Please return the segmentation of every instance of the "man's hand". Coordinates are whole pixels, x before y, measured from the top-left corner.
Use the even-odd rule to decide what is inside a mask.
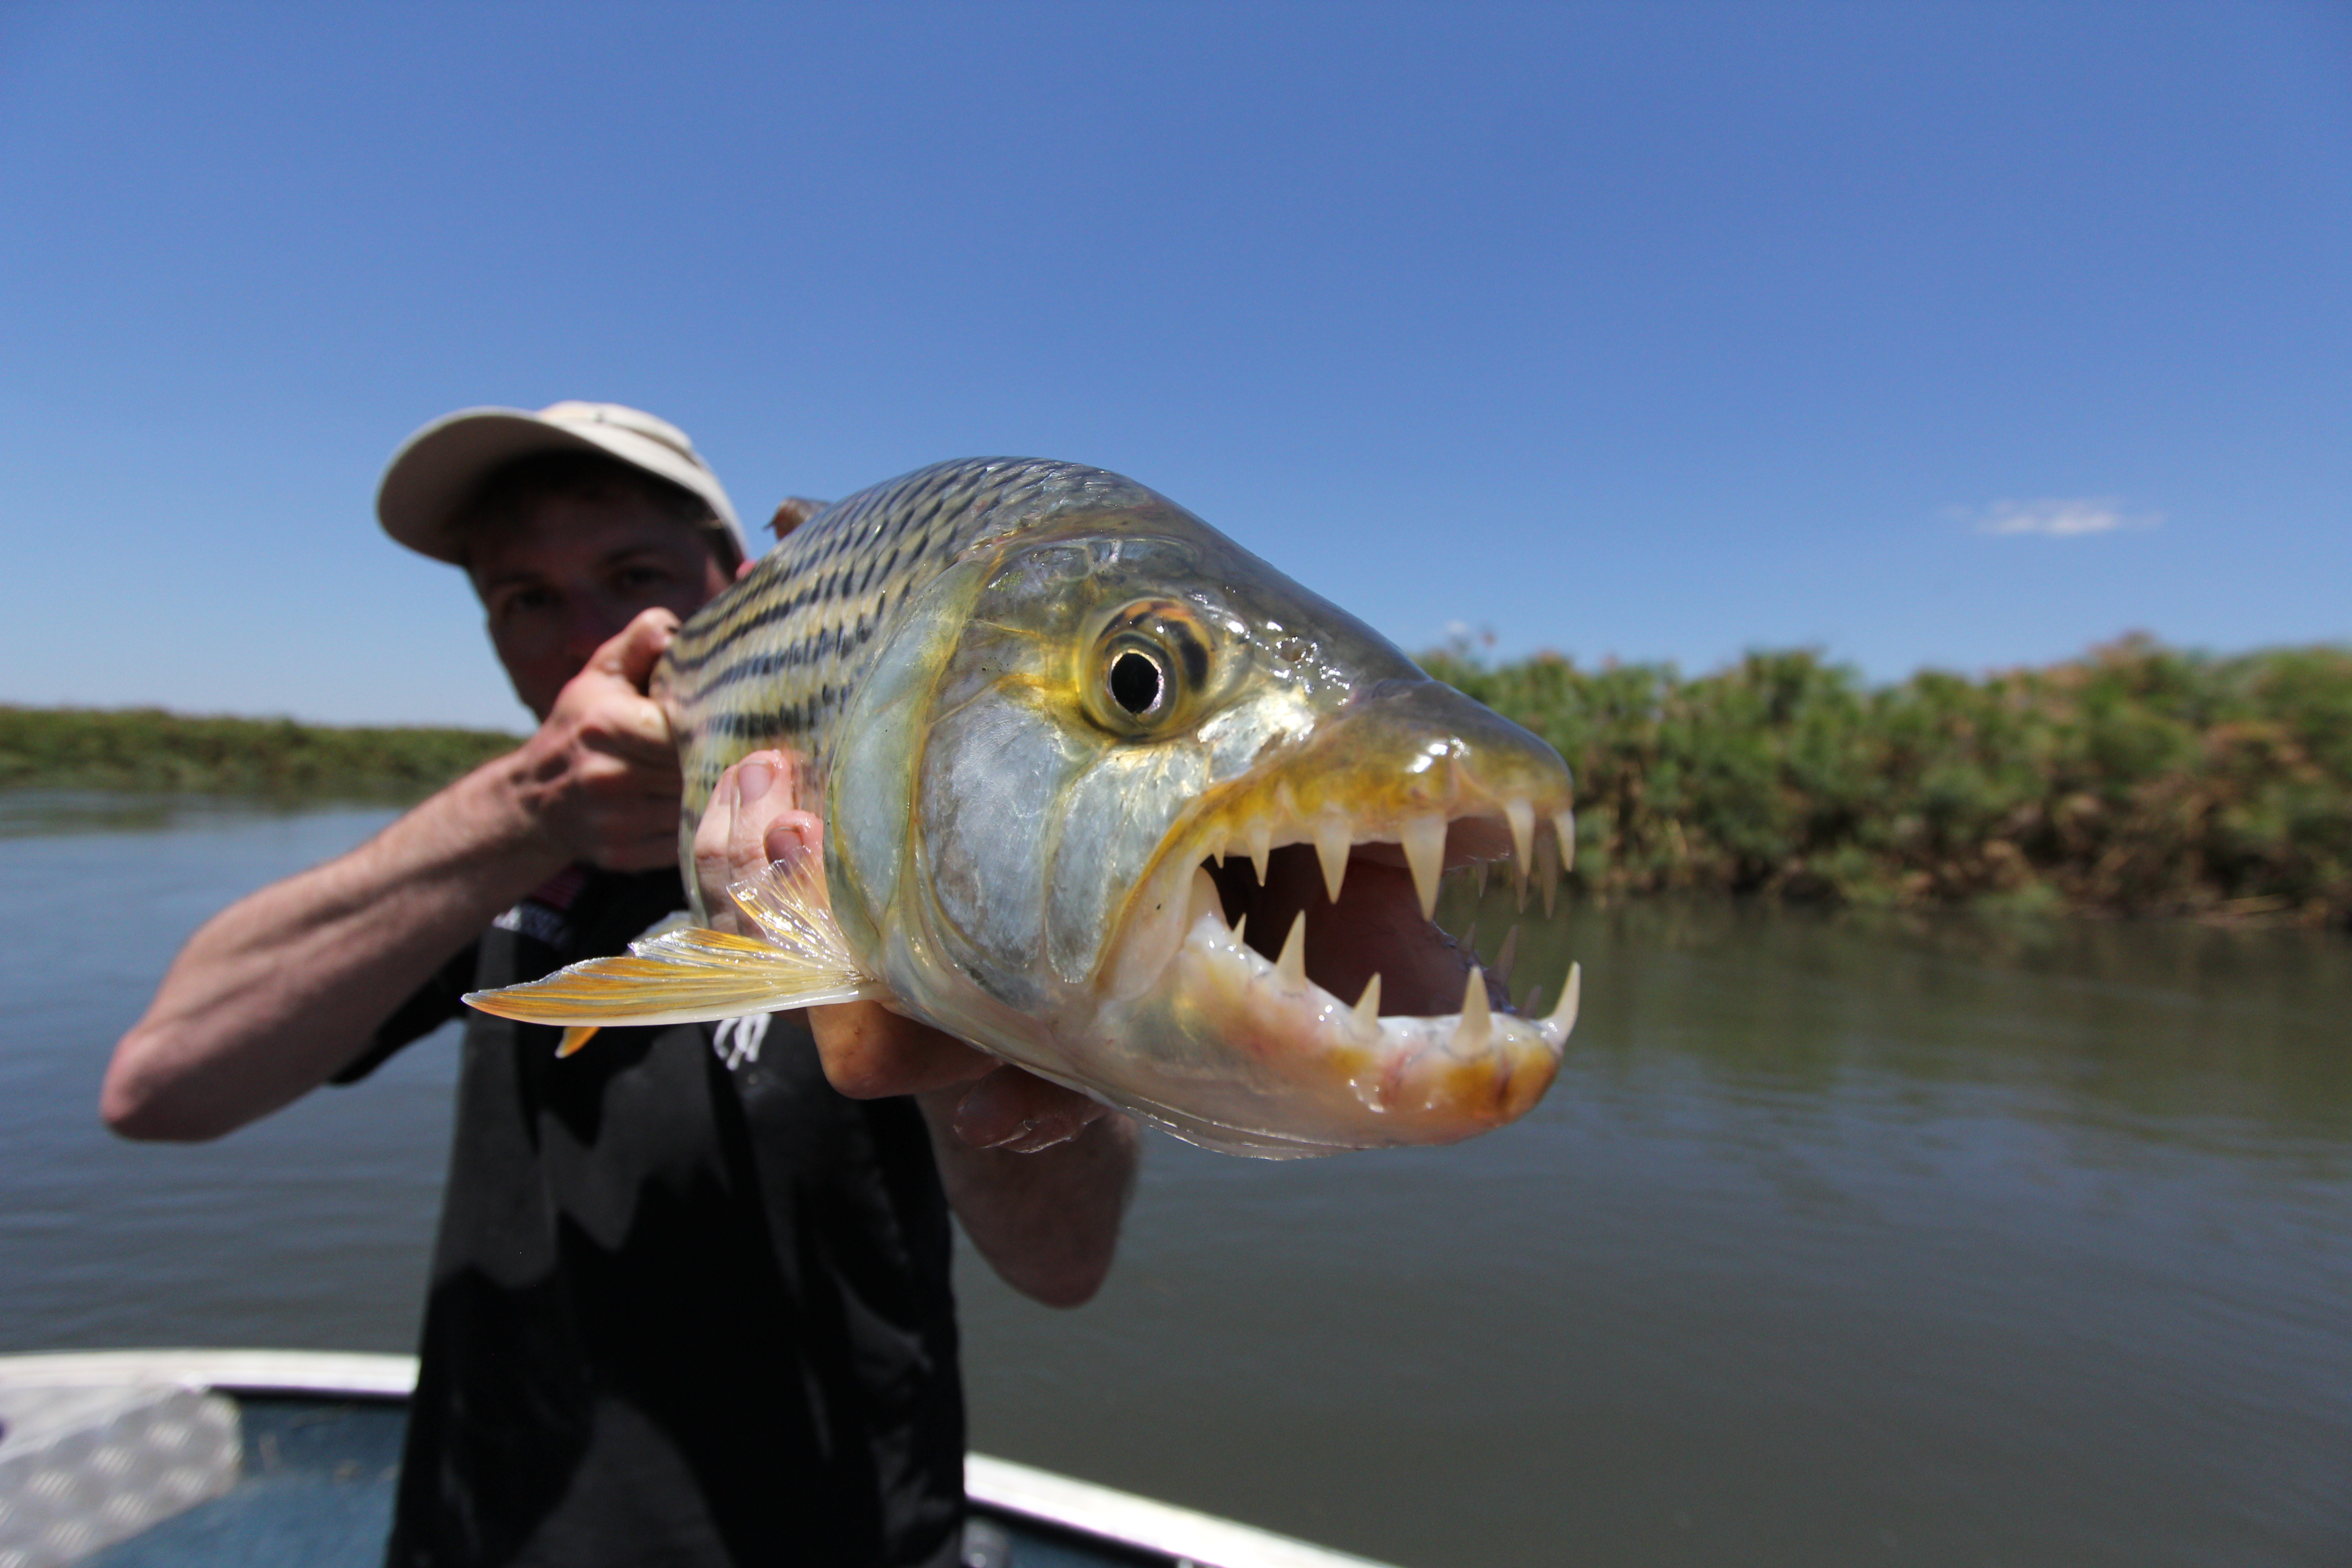
[[[919,1094],[929,1114],[950,1121],[958,1137],[976,1148],[1030,1153],[1074,1140],[1107,1111],[1099,1102],[1008,1065],[937,1030],[866,1002],[808,1009],[824,1070],[835,1088],[856,1099]],[[715,927],[742,934],[755,934],[725,889],[776,860],[790,863],[822,852],[822,819],[803,806],[801,771],[792,753],[772,751],[753,753],[720,776],[694,839],[695,874],[704,908]]]
[[[565,858],[619,871],[653,869],[672,862],[676,855],[681,778],[667,719],[646,693],[652,670],[680,623],[668,609],[646,609],[593,655],[582,671],[563,687],[544,722],[516,754],[509,783],[537,837],[562,852]]]

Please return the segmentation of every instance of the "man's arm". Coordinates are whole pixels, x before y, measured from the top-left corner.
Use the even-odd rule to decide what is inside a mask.
[[[643,687],[677,622],[666,611],[646,611],[595,653],[530,741],[431,797],[350,854],[257,891],[215,916],[193,936],[171,966],[146,1014],[118,1044],[101,1091],[100,1111],[113,1130],[131,1138],[191,1141],[215,1138],[298,1099],[358,1057],[398,1005],[500,911],[575,858],[619,869],[652,868],[675,857],[679,779],[665,721]]]
[[[946,1194],[970,1238],[1006,1282],[1047,1305],[1076,1306],[1093,1296],[1108,1272],[1139,1157],[1140,1137],[1132,1121],[1082,1095],[996,1060],[961,1042],[869,1002],[808,1009],[827,1079],[854,1099],[913,1094],[925,1117]],[[775,860],[821,853],[821,821],[798,806],[797,766],[790,754],[768,751],[749,757],[720,777],[695,841],[696,875],[713,921],[733,930],[736,921],[724,889]]]

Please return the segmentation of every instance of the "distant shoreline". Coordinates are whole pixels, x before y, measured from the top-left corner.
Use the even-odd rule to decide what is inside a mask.
[[[1489,666],[1459,648],[1423,657],[1430,671],[1546,737],[1576,773],[1579,854],[1571,884],[1591,898],[1701,889],[1862,906],[2164,914],[2227,921],[2352,926],[2352,648],[2323,645],[2216,658],[2133,637],[2053,666],[1969,678],[1930,671],[1880,688],[1809,651],[1757,653],[1715,674],[1685,678],[1670,665],[1578,666],[1554,655]],[[312,726],[289,720],[184,716],[155,710],[0,708],[0,790],[54,788],[404,803],[424,796],[520,742],[514,734],[455,728]]]
[[[257,796],[331,801],[406,803],[418,800],[520,743],[520,737],[505,732],[429,727],[354,727],[307,724],[289,719],[187,716],[152,708],[116,709],[42,708],[0,705],[0,790],[63,789]]]

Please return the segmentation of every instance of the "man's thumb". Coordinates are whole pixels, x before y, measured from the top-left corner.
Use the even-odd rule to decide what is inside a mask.
[[[680,621],[672,611],[656,607],[641,612],[619,633],[601,647],[591,661],[593,667],[623,679],[641,692],[646,689],[654,666],[668,646]]]

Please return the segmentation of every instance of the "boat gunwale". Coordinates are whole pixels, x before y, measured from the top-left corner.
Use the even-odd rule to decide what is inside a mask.
[[[1216,1516],[991,1456],[970,1452],[965,1464],[966,1494],[982,1510],[1205,1568],[1389,1568],[1384,1564]],[[156,1348],[0,1354],[0,1389],[79,1384],[169,1384],[254,1397],[314,1396],[373,1402],[404,1402],[415,1391],[417,1358],[387,1353],[243,1349]]]

